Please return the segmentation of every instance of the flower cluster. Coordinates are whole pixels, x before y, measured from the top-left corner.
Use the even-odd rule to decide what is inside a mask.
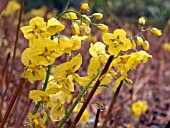
[[[69,10],[67,9],[55,18],[54,17],[45,22],[43,18],[39,17],[36,17],[30,20],[29,26],[25,26],[21,28],[25,38],[29,40],[29,47],[24,50],[21,57],[22,62],[25,67],[23,75],[23,78],[27,78],[32,83],[37,80],[47,79],[46,84],[42,91],[40,90],[32,90],[29,94],[29,98],[36,102],[43,103],[43,111],[40,113],[44,115],[43,119],[37,111],[33,114],[29,113],[29,126],[40,127],[44,127],[46,118],[46,114],[45,110],[49,108],[49,115],[52,121],[60,121],[64,117],[66,112],[64,107],[67,99],[75,90],[75,85],[79,85],[85,87],[107,63],[109,56],[115,56],[111,63],[106,73],[100,77],[96,77],[91,83],[88,89],[90,91],[95,84],[98,79],[100,81],[100,85],[95,94],[96,95],[101,93],[103,87],[109,87],[109,85],[114,79],[115,83],[113,90],[116,91],[121,82],[124,81],[128,84],[133,82],[128,78],[128,71],[136,69],[137,64],[142,64],[147,62],[148,58],[153,58],[150,54],[145,51],[149,49],[149,42],[145,40],[142,34],[147,31],[149,31],[155,35],[161,36],[161,31],[155,28],[148,29],[144,29],[145,21],[144,17],[139,19],[139,23],[142,27],[141,33],[132,38],[128,38],[126,32],[122,29],[116,29],[113,33],[109,33],[106,25],[100,23],[98,24],[92,22],[91,23],[92,19],[99,20],[104,16],[100,13],[95,13],[90,16],[84,15],[84,11],[85,12],[89,10],[88,4],[86,3],[80,5],[79,11]],[[80,67],[83,61],[81,54],[78,54],[69,61],[61,64],[54,67],[55,71],[53,75],[50,75],[50,80],[48,80],[49,72],[46,72],[47,66],[54,64],[55,60],[63,54],[72,55],[72,51],[77,50],[81,48],[81,42],[87,38],[90,34],[91,30],[90,25],[94,26],[103,32],[102,38],[102,42],[91,43],[89,50],[91,57],[87,72],[87,76],[80,76],[76,72]],[[57,19],[63,18],[71,21],[71,36],[67,36],[60,33],[66,27]],[[139,45],[143,46],[143,50],[138,51],[137,48]],[[90,117],[86,113],[85,120]],[[108,46],[108,53],[106,50],[106,46]]]

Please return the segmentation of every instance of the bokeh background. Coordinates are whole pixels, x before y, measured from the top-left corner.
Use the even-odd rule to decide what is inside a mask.
[[[163,33],[161,37],[157,37],[148,32],[144,34],[144,35],[150,44],[150,48],[149,52],[153,57],[146,64],[138,66],[136,70],[130,72],[129,75],[133,82],[130,88],[123,86],[120,93],[113,112],[109,122],[110,128],[132,128],[132,124],[136,128],[143,128],[147,127],[154,128],[164,128],[170,118],[170,56],[169,58],[170,50],[170,1],[168,0],[93,0],[70,0],[70,5],[68,7],[78,9],[81,2],[88,2],[91,10],[86,14],[89,15],[97,11],[105,15],[101,22],[109,26],[109,32],[113,32],[115,29],[120,28],[124,29],[127,33],[128,37],[134,36],[140,32],[140,27],[138,24],[138,17],[144,16],[147,20],[146,27],[156,27],[162,30]],[[18,19],[21,0],[16,1],[14,0],[0,0],[0,78],[0,95],[1,99],[6,88],[13,54],[14,44],[16,37],[16,31],[18,23]],[[25,0],[24,5],[24,10],[21,25],[22,26],[28,25],[29,20],[36,16],[44,17],[46,21],[51,18],[62,12],[66,5],[67,0]],[[21,92],[6,124],[7,127],[22,127],[27,121],[27,113],[33,110],[34,104],[28,97],[29,91],[33,89],[41,89],[42,83],[38,81],[31,85],[28,81]],[[28,41],[24,39],[23,35],[20,30],[14,69],[13,73],[6,96],[1,109],[1,115],[3,116],[9,104],[10,99],[18,84],[23,72],[24,68],[20,58],[22,52],[28,45]],[[81,76],[86,75],[87,68],[90,58],[88,51],[90,43],[94,43],[97,41],[101,41],[101,37],[102,33],[96,29],[92,27],[91,34],[87,40],[83,42],[82,47],[78,52],[83,53],[84,62],[81,68],[78,72]],[[131,112],[131,105],[138,100],[142,100],[147,102],[149,110],[138,119],[134,118]],[[88,120],[79,123],[78,128],[92,127],[95,117],[96,112],[99,107],[93,103],[88,106],[89,114]],[[109,107],[113,93],[112,89],[104,89],[101,95],[93,98],[92,101],[97,101],[104,105],[106,109]],[[70,57],[63,56],[57,59],[56,65],[69,60]],[[100,116],[99,121],[102,124],[106,111],[102,111]],[[54,128],[58,123],[53,123],[48,119],[48,127]],[[62,20],[61,21],[66,27],[70,28],[70,24],[68,21]],[[65,126],[67,128],[72,120],[74,115],[73,114]],[[70,35],[70,29],[66,29],[63,34]],[[77,96],[79,92],[75,92],[73,96]],[[67,108],[71,107],[69,103],[66,107]],[[73,55],[77,53],[76,51]]]

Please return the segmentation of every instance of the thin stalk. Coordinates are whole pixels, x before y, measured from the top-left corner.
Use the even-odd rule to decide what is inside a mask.
[[[22,88],[25,83],[25,79],[23,77],[22,79],[21,77],[20,82],[13,96],[12,97],[12,98],[6,112],[3,119],[2,120],[1,125],[0,123],[0,128],[3,128],[6,121],[11,111],[16,99]]]
[[[5,64],[2,69],[3,69],[2,72],[2,77],[0,81],[0,85],[3,85],[3,83],[5,80],[7,69],[10,56],[10,51],[7,56]],[[1,101],[0,106],[0,123],[2,119],[2,109],[3,105]],[[2,86],[0,86],[0,90],[2,90]]]
[[[90,93],[84,103],[80,110],[75,119],[71,125],[71,127],[69,128],[75,128],[76,125],[80,119],[84,111],[89,103],[95,92],[100,84],[100,78],[107,72],[112,61],[114,57],[112,54],[108,59],[108,60],[102,72],[97,80],[95,84],[90,92]]]
[[[100,70],[90,81],[85,87],[79,95],[73,104],[70,109],[66,114],[64,118],[63,118],[61,122],[57,128],[62,128],[62,127],[69,117],[74,109],[81,99],[90,86],[94,80],[96,80],[99,75],[101,74],[102,70]]]
[[[51,65],[48,65],[47,70],[46,78],[44,83],[43,88],[42,90],[45,91],[47,86],[50,74]],[[33,114],[36,114],[40,106],[40,102],[41,104],[40,100],[38,103],[37,101],[34,109]]]
[[[16,119],[14,116],[15,116],[18,104],[20,100],[21,96],[22,92],[21,94],[22,90],[22,88],[18,95],[16,102],[13,109],[11,113],[11,115],[8,120],[7,124],[7,128],[9,128],[12,120],[14,117],[13,123],[14,121],[15,125],[16,123],[15,124]]]
[[[152,30],[150,29],[145,29],[147,30],[142,30],[142,32],[141,32],[134,37],[129,39],[132,41],[134,40],[138,37],[136,36],[140,36],[145,32]]]
[[[21,8],[19,13],[19,17],[18,22],[19,20],[16,33],[16,37],[15,41],[13,54],[11,67],[9,76],[6,88],[4,93],[2,97],[2,101],[1,104],[3,104],[7,91],[8,90],[10,81],[12,76],[12,71],[13,73],[15,59],[17,46],[18,44],[19,33],[21,21],[23,8],[24,8],[24,0],[21,0]]]
[[[59,14],[57,18],[58,20],[65,14],[71,12],[76,13],[80,18],[82,22],[82,19],[84,19],[91,24],[96,27],[97,27],[97,24],[94,23],[89,20],[85,17],[79,12],[72,10],[67,10]]]
[[[95,124],[94,122],[94,127],[92,128],[97,128],[98,121],[101,109],[99,107],[96,114]]]
[[[170,128],[170,120],[169,120],[165,128]]]
[[[106,128],[107,127],[107,123],[111,114],[112,111],[115,103],[120,90],[122,85],[123,81],[121,81],[112,99],[112,102],[111,103],[108,111],[104,121],[103,126],[102,128]]]
[[[66,6],[64,10],[65,12],[68,8],[70,0],[67,0]]]

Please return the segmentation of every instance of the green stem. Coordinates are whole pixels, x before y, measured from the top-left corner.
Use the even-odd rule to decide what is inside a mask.
[[[68,0],[66,4],[66,6],[64,10],[65,12],[68,8],[70,0]]]
[[[65,116],[62,120],[60,124],[57,128],[62,128],[62,127],[71,114],[74,109],[81,99],[92,83],[101,73],[102,71],[101,69],[91,80],[85,87],[81,93],[79,95],[72,106],[71,107],[69,111],[67,112]]]
[[[140,36],[145,32],[152,30],[150,29],[144,29],[146,30],[142,30],[142,32],[141,32],[134,37],[129,39],[132,41],[134,40],[138,37],[136,36]]]
[[[48,83],[50,73],[51,65],[48,65],[47,70],[46,78],[44,83],[43,88],[42,90],[45,91]],[[40,101],[38,102],[36,102],[35,109],[34,107],[33,114],[36,114],[38,110],[41,103]]]
[[[65,14],[71,12],[76,13],[80,18],[81,20],[83,18],[84,19],[91,24],[96,27],[97,27],[97,24],[94,23],[90,21],[79,12],[72,10],[67,10],[59,14],[57,18],[58,20]]]

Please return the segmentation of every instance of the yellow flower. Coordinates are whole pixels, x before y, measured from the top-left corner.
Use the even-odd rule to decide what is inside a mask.
[[[5,9],[4,11],[3,9],[2,15],[9,16],[17,12],[17,10],[18,12],[20,8],[20,4],[16,1],[12,0],[13,1],[9,1]]]
[[[50,113],[50,117],[52,121],[60,121],[65,115],[65,109],[63,105],[56,105],[56,106],[51,108]]]
[[[165,43],[164,45],[163,43],[163,48],[168,51],[170,51],[170,43]]]
[[[103,18],[103,14],[99,13],[95,13],[92,15],[92,19],[93,18],[97,20],[99,20]]]
[[[128,55],[124,54],[126,55],[120,56],[118,57],[113,60],[112,65],[116,67],[117,67],[117,72],[118,72],[122,75],[126,74],[128,71],[136,68],[137,64],[144,63],[146,63],[148,59],[148,58],[152,58],[153,57],[144,51],[140,51],[138,52],[134,52]]]
[[[81,122],[84,122],[89,120],[90,119],[90,115],[88,110],[86,108],[82,115],[80,119]]]
[[[32,19],[31,19],[29,23],[29,26],[25,26],[21,28],[21,30],[24,34],[24,37],[27,39],[32,39],[37,38],[35,39],[42,38],[44,39],[46,36],[46,22],[44,22],[44,19],[40,17],[36,17]]]
[[[32,43],[31,46],[32,46],[31,48],[27,48],[27,51],[31,52],[28,54],[32,54],[35,53],[38,57],[39,63],[40,64],[44,66],[47,66],[53,63],[54,63],[55,59],[63,54],[63,51],[60,50],[59,45],[54,42],[53,40],[49,39],[42,40],[38,39],[39,40],[35,39],[30,43]],[[31,53],[32,51],[33,53]]]
[[[120,51],[126,51],[132,48],[132,45],[130,40],[126,38],[126,32],[122,29],[119,29],[115,30],[113,34],[109,33],[105,33],[102,37],[103,40],[105,44],[109,45],[109,47],[108,52],[112,55],[116,56],[118,55]]]
[[[92,56],[93,57],[98,57],[98,58],[102,64],[105,64],[106,63],[109,56],[110,55],[106,54],[105,49],[106,46],[101,42],[97,42],[94,44],[91,43],[90,47],[89,52]]]
[[[35,102],[40,101],[45,102],[49,102],[50,98],[50,96],[49,98],[50,94],[44,91],[36,90],[32,90],[31,92],[30,90],[29,97],[29,98],[33,100]]]
[[[56,72],[55,78],[54,76],[55,81],[61,83],[64,87],[64,85],[67,86],[68,90],[68,91],[73,92],[74,92],[74,84],[73,80],[76,80],[77,78],[77,74],[75,73],[80,67],[82,63],[82,58],[81,54],[78,54],[78,55],[72,58],[70,62],[67,62],[57,66],[56,66],[55,70]]]
[[[76,13],[72,12],[70,12],[65,14],[61,17],[67,19],[74,20],[78,19]]]
[[[73,41],[69,38],[67,36],[61,35],[60,37],[59,35],[59,40],[58,41],[60,49],[62,49],[62,51],[69,54],[70,56],[71,54],[71,49],[73,46]]]
[[[135,61],[140,64],[141,63],[146,63],[148,59],[148,58],[152,58],[152,56],[146,52],[141,50],[142,51],[132,53],[130,54],[131,58],[132,59],[136,58],[136,60]]]
[[[81,20],[75,20],[77,21],[73,22],[71,27],[72,35],[84,36],[89,35],[91,30],[88,24],[87,24],[83,22],[82,21],[82,25],[80,21]]]
[[[89,10],[89,8],[88,3],[82,3],[80,6],[80,11],[85,12]]]
[[[108,26],[104,24],[97,24],[97,28],[103,32],[107,32],[108,30]]]
[[[73,47],[72,45],[71,50],[77,50],[81,48],[81,41],[87,39],[87,36],[80,36],[74,35],[76,36],[72,36],[71,39],[73,42]]]
[[[46,71],[45,70],[42,66],[43,65],[40,65],[38,57],[35,51],[33,51],[28,48],[22,53],[21,59],[22,63],[26,66],[24,72],[22,76],[24,78],[28,78],[31,83],[32,83],[36,80],[40,80],[44,79],[46,75]]]
[[[140,17],[142,18],[139,18],[138,23],[143,26],[144,24],[145,26],[146,21],[144,17]]]
[[[70,61],[71,62],[67,62],[60,65],[56,66],[55,70],[56,72],[56,77],[66,78],[68,75],[74,75],[75,71],[77,71],[81,65],[82,63],[82,58],[81,54],[76,55],[78,56],[73,57]]]
[[[163,35],[162,34],[161,30],[159,30],[156,28],[152,28],[151,31],[154,35],[159,36]]]
[[[98,57],[92,57],[90,61],[90,63],[88,67],[88,71],[87,72],[88,76],[80,77],[77,78],[77,82],[82,86],[86,86],[89,81],[98,73],[99,69],[101,69],[101,63]],[[110,68],[107,73],[100,78],[100,85],[105,85],[110,84],[111,80],[112,82],[113,76],[114,78],[116,74],[117,73],[112,70]],[[103,88],[102,86],[98,86],[100,87],[98,88],[94,95],[98,95],[102,90]],[[94,80],[90,86],[91,87],[93,87],[96,82],[97,78],[95,81]],[[91,89],[92,88],[89,88],[89,92]]]
[[[61,31],[64,30],[65,26],[59,22],[56,18],[52,17],[54,18],[49,19],[47,23],[47,30],[48,36],[50,36],[56,34],[56,33]]]
[[[32,126],[34,128],[46,128],[45,124],[47,117],[47,115],[44,109],[42,111],[41,109],[41,114],[44,116],[40,116],[40,113],[37,113],[35,115],[31,113],[28,113],[28,118],[29,122],[25,125],[28,126]]]
[[[47,11],[47,6],[42,6],[41,8],[37,9],[33,8],[35,9],[31,9],[31,11],[27,12],[26,15],[32,15],[29,17],[35,17],[33,16],[37,17],[35,16],[44,17]]]
[[[144,113],[148,110],[148,106],[146,102],[139,100],[138,101],[132,104],[131,110],[133,115],[138,118],[138,117],[142,116],[140,115]]]

